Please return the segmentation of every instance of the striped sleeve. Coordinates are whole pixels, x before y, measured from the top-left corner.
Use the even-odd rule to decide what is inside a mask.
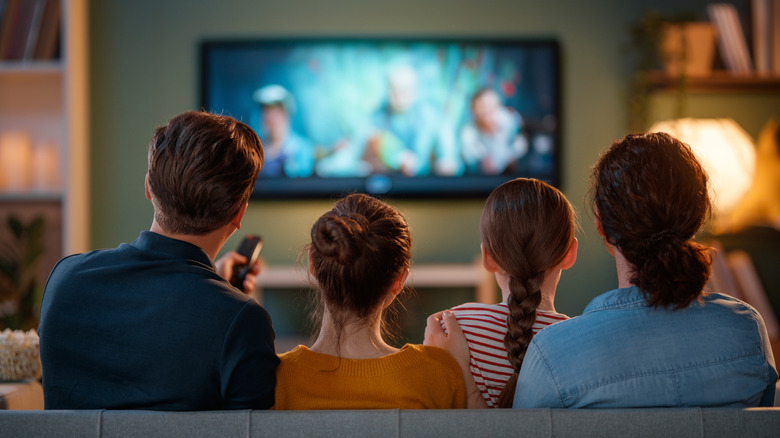
[[[477,303],[467,303],[452,309],[468,341],[471,354],[471,370],[478,388],[489,407],[497,407],[498,397],[514,371],[507,358],[507,354],[504,344],[504,337],[507,331],[506,321],[508,314],[508,306],[504,303],[492,305]],[[567,316],[553,312],[538,310],[537,318],[532,328],[534,334],[545,327],[568,318]]]

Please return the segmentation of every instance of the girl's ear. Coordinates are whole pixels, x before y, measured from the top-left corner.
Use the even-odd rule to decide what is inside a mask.
[[[311,257],[311,248],[310,246],[307,252],[307,262],[309,274],[311,275],[311,278],[315,278],[314,271],[314,269]]]
[[[573,240],[567,253],[565,256],[561,265],[561,269],[565,270],[571,268],[575,263],[577,258],[578,242],[576,236]]]
[[[480,245],[483,265],[485,269],[489,272],[494,273],[502,271],[490,254],[487,251],[482,242]]]
[[[394,296],[398,294],[402,291],[408,277],[410,271],[407,268],[394,282],[391,291],[392,295]]]

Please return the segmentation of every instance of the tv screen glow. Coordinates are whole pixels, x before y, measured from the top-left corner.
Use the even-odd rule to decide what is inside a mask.
[[[503,182],[516,177],[535,177],[559,185],[560,131],[559,52],[554,40],[376,39],[267,39],[246,41],[206,41],[201,44],[201,105],[207,111],[233,116],[254,128],[264,143],[265,161],[253,197],[335,197],[354,191],[401,197],[454,197],[483,196]]]

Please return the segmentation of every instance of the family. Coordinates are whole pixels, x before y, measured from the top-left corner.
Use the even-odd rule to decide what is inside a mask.
[[[726,294],[703,292],[710,270],[710,250],[692,240],[711,214],[707,175],[687,145],[664,133],[632,134],[615,141],[593,166],[588,199],[599,235],[616,264],[618,287],[595,298],[580,316],[570,318],[554,310],[556,288],[562,272],[575,264],[577,258],[576,213],[561,191],[539,180],[518,178],[497,187],[487,199],[480,223],[482,260],[486,269],[494,274],[504,299],[496,305],[469,303],[429,316],[423,345],[407,344],[400,349],[386,342],[383,314],[403,289],[411,264],[412,232],[400,211],[376,198],[358,193],[345,196],[315,222],[305,251],[309,273],[319,295],[319,331],[313,344],[276,355],[271,317],[258,302],[244,293],[254,288],[259,265],[254,266],[241,292],[229,283],[235,265],[247,261],[234,251],[216,259],[226,240],[239,229],[263,159],[263,146],[253,130],[231,117],[188,111],[157,128],[149,145],[145,193],[155,209],[151,227],[130,244],[65,257],[52,269],[42,300],[39,330],[45,409],[141,409],[186,411],[232,409],[435,409],[492,407],[517,408],[738,407],[773,406],[778,375],[763,320],[753,307]]]

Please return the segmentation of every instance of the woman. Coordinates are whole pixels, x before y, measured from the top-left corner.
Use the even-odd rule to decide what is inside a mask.
[[[368,195],[352,194],[340,200],[313,225],[309,250],[309,268],[320,294],[321,324],[318,336],[311,348],[300,346],[280,356],[281,362],[277,369],[276,402],[275,409],[317,409],[462,408],[466,406],[465,386],[460,365],[445,351],[439,348],[408,344],[399,349],[387,344],[382,337],[382,314],[402,290],[409,271],[411,252],[411,235],[405,219],[393,208]]]
[[[531,341],[518,379],[514,407],[582,408],[772,406],[777,375],[763,320],[751,306],[727,295],[702,292],[709,275],[709,250],[691,240],[708,218],[711,208],[707,193],[707,176],[687,145],[664,133],[631,134],[615,142],[595,165],[591,180],[596,226],[616,264],[619,288],[596,297],[587,307],[582,315],[546,328]]]

